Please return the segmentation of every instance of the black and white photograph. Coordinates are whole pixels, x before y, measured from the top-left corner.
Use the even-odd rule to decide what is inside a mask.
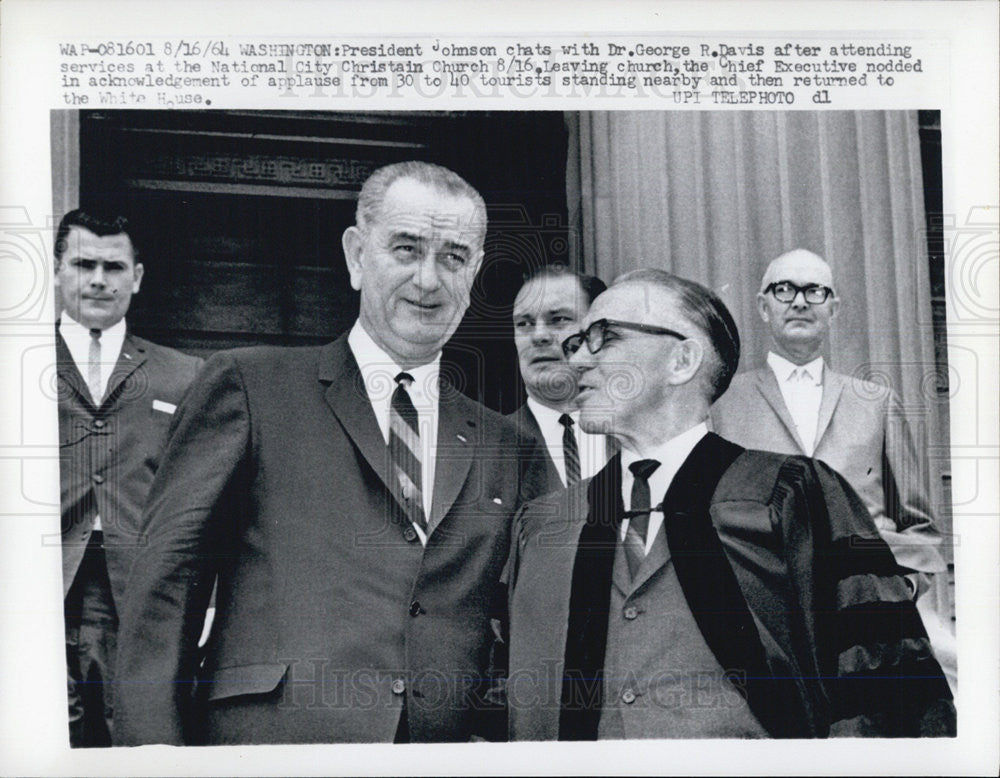
[[[12,307],[5,339],[21,397],[9,410],[21,429],[3,476],[18,492],[3,513],[44,557],[46,625],[31,641],[44,656],[45,741],[86,774],[114,764],[121,774],[178,770],[271,773],[287,753],[309,773],[361,770],[308,759],[362,748],[388,770],[424,773],[531,769],[530,753],[566,754],[565,772],[657,771],[658,760],[711,747],[711,763],[675,763],[664,771],[741,773],[756,759],[796,753],[800,770],[817,771],[829,755],[846,775],[907,745],[936,775],[957,744],[981,739],[983,656],[994,650],[996,613],[982,611],[983,561],[993,524],[996,397],[990,398],[997,239],[986,209],[955,214],[952,164],[964,139],[954,108],[931,92],[919,105],[827,104],[835,73],[867,55],[872,89],[942,60],[888,37],[823,47],[804,33],[737,45],[746,35],[609,38],[491,38],[487,35],[337,44],[171,37],[102,42],[100,58],[81,41],[59,42],[63,103],[36,110],[46,129],[46,217],[30,292]],[[143,102],[121,80],[148,46],[149,64],[134,86],[200,84],[201,92]],[[518,103],[474,94],[492,79],[511,91],[558,83],[574,92]],[[413,82],[451,84],[441,102],[361,96]],[[339,80],[355,95],[312,110],[303,96]],[[270,78],[292,98],[240,99]],[[646,83],[646,100],[611,100]],[[606,762],[634,747],[647,761]],[[226,77],[236,99],[209,91]],[[88,98],[88,78],[110,86]]]

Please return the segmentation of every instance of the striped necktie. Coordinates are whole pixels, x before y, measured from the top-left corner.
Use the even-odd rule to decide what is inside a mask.
[[[624,542],[624,548],[631,578],[634,578],[646,554],[646,538],[651,507],[650,489],[648,479],[660,465],[659,461],[651,459],[643,459],[628,465],[634,479],[631,494],[631,502],[628,514],[630,518]]]
[[[420,455],[421,448],[420,443],[418,416],[408,391],[414,380],[410,374],[401,371],[395,378],[397,386],[392,395],[390,407],[389,451],[393,470],[400,486],[405,505],[411,521],[425,532],[427,531],[427,521],[424,513],[422,491],[422,469]]]
[[[100,329],[90,329],[90,335],[91,339],[88,351],[88,365],[87,384],[95,406],[100,407],[103,397],[103,383],[101,377],[101,344],[100,340],[102,332]]]
[[[566,480],[566,485],[571,486],[581,480],[581,469],[579,452],[575,434],[573,429],[574,421],[569,415],[564,413],[559,417],[559,421],[564,427],[562,438]]]

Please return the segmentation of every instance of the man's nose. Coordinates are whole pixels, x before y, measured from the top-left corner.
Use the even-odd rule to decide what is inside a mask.
[[[97,263],[92,271],[91,270],[89,281],[90,285],[95,286],[105,286],[106,282],[103,265]]]
[[[804,290],[797,290],[792,300],[791,305],[797,309],[803,309],[808,308],[810,304],[806,299]]]
[[[539,321],[534,324],[531,334],[532,343],[536,345],[543,345],[550,344],[553,340],[553,335],[548,325],[543,322]]]
[[[438,265],[435,258],[431,255],[427,255],[418,263],[414,277],[414,282],[422,291],[432,291],[438,288],[441,284],[441,280]]]

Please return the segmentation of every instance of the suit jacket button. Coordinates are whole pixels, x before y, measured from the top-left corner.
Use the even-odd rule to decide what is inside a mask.
[[[632,620],[636,619],[638,615],[638,611],[635,607],[629,606],[624,609],[624,617],[628,620]]]
[[[102,419],[95,419],[94,424],[95,428],[100,429],[102,429],[105,425],[105,421]]]
[[[405,680],[398,678],[392,681],[391,688],[392,693],[398,695],[402,695],[405,691]]]
[[[627,704],[632,704],[636,700],[637,696],[633,690],[627,687],[621,694],[621,699]]]
[[[416,530],[411,526],[409,526],[404,529],[403,536],[406,541],[411,542],[417,540],[418,536]]]
[[[99,473],[95,473],[92,477],[92,480],[97,484],[101,484],[105,482],[105,477]]]
[[[415,600],[411,602],[409,609],[409,613],[413,618],[425,612],[418,601]]]

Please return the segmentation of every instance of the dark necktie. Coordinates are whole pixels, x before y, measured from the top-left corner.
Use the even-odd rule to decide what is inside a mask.
[[[631,504],[628,512],[629,522],[624,543],[624,548],[631,578],[634,578],[646,554],[645,549],[651,507],[650,490],[648,479],[660,465],[659,461],[651,459],[643,459],[628,465],[634,479],[631,494]]]
[[[100,340],[102,332],[100,329],[90,329],[90,335],[91,339],[88,351],[88,363],[87,384],[95,406],[100,407],[103,397],[101,374],[101,344]]]
[[[562,439],[566,480],[566,485],[570,486],[580,481],[581,472],[579,452],[573,428],[574,422],[570,416],[564,413],[558,418],[564,429]]]
[[[409,373],[401,372],[396,377],[397,386],[391,398],[390,413],[389,447],[392,466],[400,487],[411,521],[426,532],[427,523],[423,508],[422,487],[422,471],[420,455],[420,443],[418,415],[410,397],[408,390],[414,379]]]

